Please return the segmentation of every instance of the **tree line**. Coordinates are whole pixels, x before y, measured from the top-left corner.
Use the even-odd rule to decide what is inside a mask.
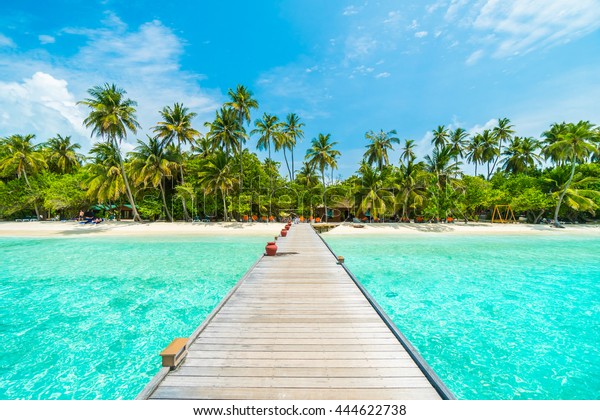
[[[126,96],[126,91],[110,83],[88,89],[89,97],[78,102],[89,110],[84,124],[96,139],[87,156],[78,153],[80,146],[61,134],[37,144],[34,135],[13,134],[0,139],[0,218],[22,217],[34,213],[37,218],[54,215],[64,218],[74,217],[82,209],[92,208],[107,215],[128,206],[135,220],[189,220],[200,218],[211,220],[272,220],[293,215],[308,217],[406,221],[410,219],[441,220],[451,217],[473,221],[497,204],[508,204],[534,224],[547,217],[560,227],[559,220],[585,221],[593,217],[600,204],[600,129],[588,121],[553,123],[538,139],[518,136],[509,119],[500,117],[495,127],[472,135],[462,128],[439,126],[432,131],[432,152],[420,160],[416,157],[414,139],[399,140],[396,130],[365,133],[366,150],[356,173],[342,181],[333,177],[341,154],[330,134],[319,133],[311,142],[299,169],[295,168],[294,154],[304,135],[305,124],[297,114],[291,112],[283,119],[266,112],[252,124],[252,113],[258,111],[259,105],[251,91],[242,85],[228,91],[229,101],[216,111],[214,119],[205,124],[204,135],[192,124],[196,114],[178,102],[159,111],[160,119],[145,139],[137,139],[136,148],[123,157],[121,143],[140,129],[136,114],[137,103]],[[246,146],[253,137],[256,149],[268,151],[268,157],[262,161]],[[464,161],[475,166],[475,177],[463,174]],[[401,149],[399,162],[389,161],[395,144]],[[272,152],[283,152],[283,162],[273,161]]]

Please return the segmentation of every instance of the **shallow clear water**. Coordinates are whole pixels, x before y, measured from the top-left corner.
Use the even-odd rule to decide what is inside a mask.
[[[324,235],[336,253],[344,256],[348,267],[364,285],[458,398],[475,399],[600,399],[600,237],[580,238],[565,236],[454,236],[442,234],[432,234],[417,237],[385,236],[346,236]]]
[[[0,378],[0,399],[133,399],[160,368],[159,352],[175,337],[188,337],[264,250],[264,237],[237,237],[215,238],[70,238],[64,239],[0,238]]]

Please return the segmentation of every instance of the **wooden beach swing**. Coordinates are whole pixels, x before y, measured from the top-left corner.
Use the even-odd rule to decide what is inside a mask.
[[[517,223],[511,205],[495,205],[493,212],[491,221],[492,223],[496,222],[501,223]]]

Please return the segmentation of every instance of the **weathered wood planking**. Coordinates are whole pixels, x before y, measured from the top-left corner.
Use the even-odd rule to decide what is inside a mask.
[[[140,398],[163,399],[434,399],[453,397],[436,390],[431,379],[406,350],[406,346],[357,285],[310,225],[300,224],[292,227],[286,238],[280,238],[277,242],[281,256],[262,257],[197,331],[188,344],[189,352],[181,367],[157,378],[140,394]]]

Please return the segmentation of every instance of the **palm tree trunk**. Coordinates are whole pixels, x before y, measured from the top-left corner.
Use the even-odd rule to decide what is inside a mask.
[[[32,189],[27,176],[25,169],[23,167],[23,174],[27,185],[30,191],[32,191]],[[34,200],[33,205],[34,203],[34,207],[36,214],[37,219],[39,220],[40,218],[39,210],[37,206],[36,200]]]
[[[327,215],[326,196],[326,186],[325,181],[324,168],[322,171],[322,180],[324,189],[323,196],[323,204],[325,212],[324,215],[325,222],[327,222]]]
[[[477,163],[475,160],[475,177],[477,177]]]
[[[224,221],[228,221],[227,207],[226,202],[226,198],[224,190],[221,190],[222,194],[222,197],[224,209]]]
[[[574,176],[576,165],[576,160],[573,160],[572,168],[571,172],[570,177],[562,193],[560,194],[556,209],[555,208],[554,221],[554,226],[558,228],[565,228],[559,223],[558,218],[559,210],[565,195],[571,183]]]
[[[409,193],[411,192],[407,191],[406,195],[405,193],[405,198],[403,204],[403,210],[402,212],[403,218],[408,218],[407,212]]]
[[[294,157],[293,153],[294,151],[294,147],[292,146],[290,150],[291,152],[291,166],[292,170],[291,172],[292,176],[291,177],[291,181],[294,181],[295,176],[294,163]]]
[[[185,222],[189,221],[189,216],[186,205],[185,195],[183,194],[182,193],[181,197],[183,209],[183,217]],[[182,186],[184,182],[183,161],[180,166],[180,170],[181,184]],[[178,151],[180,156],[181,156],[181,152],[180,143],[178,140]]]
[[[287,158],[285,148],[284,146],[283,149],[284,158],[288,172],[290,176],[290,180],[291,182],[292,178],[290,167]]]
[[[132,208],[133,215],[134,221],[142,222],[142,220],[138,213],[130,187],[128,179],[126,173],[123,160],[120,154],[120,150],[117,148],[119,158],[121,171],[124,181],[129,202]]]
[[[163,182],[164,184],[164,177],[159,184],[162,199],[164,208],[166,213],[167,217],[172,224],[173,220],[172,216],[169,211],[167,206],[165,192]]]

